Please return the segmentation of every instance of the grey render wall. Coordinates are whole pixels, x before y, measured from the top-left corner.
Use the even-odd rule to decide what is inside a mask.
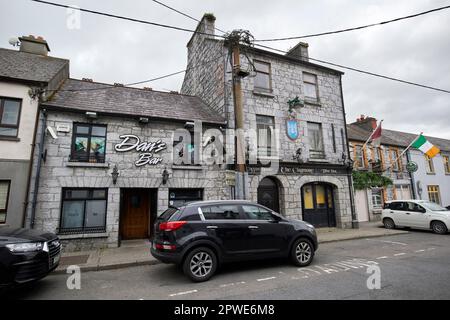
[[[158,200],[157,207],[158,214],[162,213],[169,205],[168,188],[202,188],[204,192],[204,199],[230,199],[230,189],[225,182],[225,171],[218,165],[202,166],[198,168],[175,167],[171,164],[173,133],[175,129],[182,128],[184,123],[152,121],[146,125],[139,125],[136,119],[104,116],[100,116],[92,123],[107,124],[106,166],[86,164],[75,164],[69,162],[71,147],[73,122],[89,122],[83,114],[48,110],[47,125],[55,129],[57,125],[67,125],[71,128],[69,133],[58,132],[58,137],[55,141],[47,134],[45,138],[45,148],[47,152],[47,159],[42,166],[39,187],[35,224],[35,228],[57,233],[60,221],[62,188],[73,187],[108,188],[107,215],[106,233],[96,234],[72,235],[61,235],[66,251],[85,250],[102,247],[114,247],[118,245],[118,234],[120,215],[120,188],[156,188]],[[114,150],[114,145],[122,141],[119,136],[123,134],[133,134],[139,136],[142,141],[155,141],[160,139],[167,144],[167,149],[158,154],[164,159],[161,164],[154,166],[145,166],[137,168],[134,164],[138,157],[138,152],[127,152],[119,153]],[[112,184],[111,171],[116,163],[120,173],[116,185]],[[167,184],[162,185],[162,173],[166,167],[170,175]],[[37,140],[41,133],[39,129]]]
[[[418,170],[414,174],[414,178],[417,187],[417,182],[420,182],[422,188],[422,192],[420,198],[416,188],[416,194],[418,199],[429,200],[427,189],[427,185],[438,185],[440,190],[441,205],[446,206],[450,205],[450,175],[445,173],[443,158],[441,154],[436,155],[432,160],[434,165],[435,173],[433,174],[427,173],[426,166],[425,158],[423,153],[418,150],[408,149],[411,156],[411,160],[418,164]],[[450,156],[450,152],[446,151],[441,151],[442,154]]]
[[[30,161],[24,160],[0,160],[0,180],[10,180],[10,186],[6,220],[5,224],[14,227],[22,227],[23,223],[23,216],[25,207],[26,191]]]
[[[280,133],[280,161],[287,162],[294,162],[293,157],[297,149],[302,149],[301,162],[312,162],[309,158],[309,145],[307,127],[307,121],[322,123],[326,159],[322,161],[316,161],[317,165],[325,164],[343,165],[341,159],[344,152],[347,156],[347,146],[340,141],[346,141],[346,137],[341,137],[341,132],[345,132],[345,122],[340,83],[340,74],[313,67],[307,64],[290,62],[284,59],[249,51],[248,58],[271,62],[273,94],[259,94],[254,92],[253,83],[255,78],[249,77],[242,79],[244,113],[246,128],[256,128],[256,114],[273,116],[275,120],[275,127]],[[234,128],[234,120],[231,66],[228,59],[225,55],[218,65],[206,65],[187,72],[183,84],[182,93],[198,95],[205,101],[209,101],[213,108],[223,113],[228,121],[229,128]],[[301,199],[300,190],[302,185],[307,182],[320,181],[332,183],[336,187],[335,194],[337,201],[337,217],[339,226],[351,226],[351,203],[347,176],[293,176],[275,175],[280,185],[281,213],[290,216],[301,218]],[[300,136],[296,141],[290,140],[286,134],[286,121],[288,117],[288,106],[287,101],[296,97],[304,99],[303,79],[302,72],[309,72],[317,75],[320,103],[296,107]],[[196,65],[198,61],[204,61],[222,54],[226,55],[228,50],[222,41],[215,40],[208,36],[194,35],[188,46],[188,65]],[[264,176],[250,176],[249,184],[251,200],[256,201],[258,184]],[[241,54],[242,69],[249,69],[248,61],[245,55]],[[333,124],[335,129],[336,152],[333,151],[332,133],[331,128]],[[224,70],[224,81],[216,77],[215,70]],[[232,141],[228,141],[229,151],[233,150]]]

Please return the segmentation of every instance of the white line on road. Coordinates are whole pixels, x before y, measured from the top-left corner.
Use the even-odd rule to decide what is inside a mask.
[[[272,280],[277,278],[275,277],[267,277],[269,278],[265,278],[257,279],[258,282],[263,281]]]
[[[417,253],[426,251],[423,249],[419,249],[421,250],[416,250],[415,252]]]
[[[382,256],[375,258],[378,260],[382,259],[386,259],[389,257],[387,256]]]
[[[435,250],[435,248],[433,247],[429,248],[426,249],[430,251],[432,250]]]
[[[220,285],[219,287],[227,287],[241,284],[245,284],[247,282],[242,281],[241,282],[229,283]]]
[[[407,254],[405,253],[396,253],[398,254],[394,254],[394,256],[401,256]]]
[[[198,290],[189,290],[191,291],[180,292],[172,294],[169,294],[170,297],[181,295],[184,295],[198,292]]]
[[[400,242],[392,241],[385,240],[373,239],[367,239],[365,240],[371,241],[375,241],[387,243],[393,244],[397,244],[407,246],[408,244]]]

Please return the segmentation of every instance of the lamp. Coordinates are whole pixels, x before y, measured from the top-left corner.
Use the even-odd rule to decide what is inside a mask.
[[[167,182],[169,177],[169,174],[167,170],[165,168],[164,171],[162,173],[162,183],[164,186]]]
[[[118,169],[117,164],[116,164],[113,169],[111,174],[112,178],[113,184],[116,185],[117,179],[119,175],[119,173]]]

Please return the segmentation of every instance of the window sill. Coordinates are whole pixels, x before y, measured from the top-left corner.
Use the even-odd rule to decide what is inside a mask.
[[[0,140],[8,141],[19,142],[21,141],[20,138],[16,137],[2,136],[0,136]]]
[[[254,88],[253,93],[254,95],[270,98],[274,98],[275,96],[275,95],[269,92],[262,91],[255,89]]]
[[[69,167],[75,167],[94,168],[109,168],[111,164],[107,163],[97,163],[81,162],[77,162],[73,161],[71,162],[67,162],[66,166]]]
[[[309,158],[308,161],[311,162],[323,163],[327,163],[330,161],[325,158]]]
[[[425,174],[430,175],[436,175],[436,173],[434,172],[428,172]]]
[[[306,98],[305,97],[304,103],[305,105],[309,105],[321,107],[322,105],[319,100],[309,100]]]
[[[203,166],[193,165],[172,165],[172,169],[175,170],[203,170],[204,167]]]
[[[106,238],[110,235],[108,233],[104,232],[100,233],[90,233],[70,234],[58,234],[58,238],[61,240],[81,239],[92,238]]]

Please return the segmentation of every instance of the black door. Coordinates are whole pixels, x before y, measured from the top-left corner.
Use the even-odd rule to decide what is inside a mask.
[[[303,220],[304,220],[312,224],[316,227],[335,227],[336,225],[334,206],[333,189],[330,185],[318,183],[304,185],[302,188],[302,198]]]
[[[260,183],[258,187],[257,194],[257,202],[262,205],[278,213],[279,213],[279,204],[278,185],[273,179],[269,178],[264,178]]]

